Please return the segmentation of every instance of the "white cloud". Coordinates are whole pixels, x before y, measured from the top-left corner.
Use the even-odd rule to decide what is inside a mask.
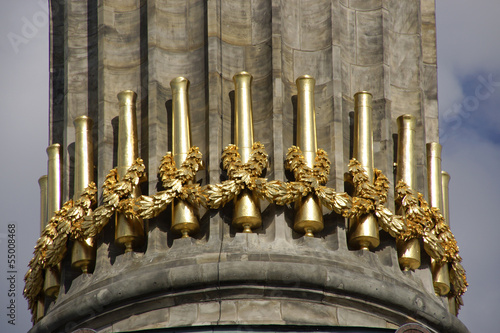
[[[500,68],[500,45],[499,41],[500,23],[498,16],[500,6],[499,0],[436,0],[437,14],[437,25],[439,56],[439,61],[450,63],[452,70],[460,76],[475,72],[493,68]]]

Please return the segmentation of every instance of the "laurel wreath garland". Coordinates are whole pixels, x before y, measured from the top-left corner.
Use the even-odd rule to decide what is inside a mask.
[[[94,239],[102,230],[115,212],[120,212],[131,218],[151,219],[159,215],[176,198],[210,209],[219,209],[232,200],[246,187],[259,197],[277,205],[291,204],[309,193],[314,193],[325,207],[346,218],[354,218],[366,214],[375,214],[380,227],[394,238],[406,241],[420,237],[429,256],[443,264],[450,264],[451,296],[455,296],[457,310],[463,303],[461,297],[468,286],[455,239],[439,210],[435,208],[430,208],[423,195],[412,190],[401,180],[396,187],[396,202],[401,208],[402,215],[393,214],[385,205],[390,183],[380,170],[375,169],[373,182],[369,181],[368,173],[356,159],[350,160],[347,178],[355,186],[352,198],[346,193],[340,193],[326,186],[330,169],[330,163],[326,151],[319,149],[312,169],[306,164],[304,156],[299,147],[293,146],[286,152],[285,167],[294,174],[294,181],[269,180],[260,177],[268,164],[268,156],[262,143],[255,142],[248,161],[243,163],[235,145],[226,146],[222,154],[222,165],[229,179],[217,184],[209,184],[202,186],[194,182],[196,172],[202,168],[202,155],[197,147],[191,147],[183,164],[178,169],[170,151],[163,158],[158,171],[164,190],[150,196],[142,195],[136,198],[129,198],[132,191],[145,177],[145,167],[141,158],[137,159],[120,181],[116,169],[111,170],[104,181],[102,203],[94,211],[97,190],[94,183],[89,184],[76,202],[69,200],[56,212],[43,231],[37,243],[25,277],[24,295],[27,299],[32,313],[36,317],[36,304],[42,292],[44,270],[58,265],[64,259],[68,237],[74,240]]]
[[[347,217],[352,218],[367,214],[374,214],[377,218],[378,223],[381,228],[395,238],[402,233],[406,231],[406,226],[404,221],[401,216],[393,214],[384,204],[386,203],[389,186],[389,182],[386,176],[378,169],[374,169],[374,178],[373,183],[370,182],[368,173],[358,160],[352,159],[349,164],[349,169],[348,180],[352,182],[354,186],[353,203],[352,207]]]
[[[402,209],[402,215],[396,215],[383,205],[386,201],[389,187],[388,180],[379,169],[374,170],[375,175],[373,184],[370,184],[367,172],[356,159],[352,159],[349,165],[349,176],[355,187],[353,198],[353,206],[348,217],[353,217],[371,213],[375,214],[380,227],[394,238],[406,241],[415,238],[422,238],[425,250],[431,258],[443,264],[450,264],[450,276],[451,288],[450,295],[455,297],[457,309],[463,304],[462,297],[468,287],[465,271],[461,264],[462,258],[458,255],[459,250],[455,239],[450,229],[446,224],[443,216],[438,208],[430,207],[422,194],[414,191],[403,181],[399,181],[396,187],[396,201]]]
[[[120,198],[128,196],[144,175],[145,166],[140,158],[128,170],[122,181],[118,181],[116,169],[111,170],[106,179],[103,186],[103,204],[92,213],[92,219],[83,218],[89,216],[91,207],[96,201],[96,187],[94,183],[90,183],[75,203],[70,199],[56,212],[42,232],[34,251],[34,256],[28,264],[29,268],[25,276],[25,288],[23,292],[33,316],[35,315],[35,309],[37,301],[41,296],[43,284],[43,271],[48,268],[57,266],[62,260],[66,252],[66,245],[68,237],[81,240],[88,238],[94,238],[106,224],[120,203]]]
[[[445,224],[445,220],[438,208],[430,208],[423,195],[420,193],[415,194],[404,181],[400,181],[396,187],[396,202],[399,202],[403,210],[403,214],[406,219],[407,233],[400,235],[400,239],[407,240],[415,238],[422,238],[424,244],[424,248],[431,258],[443,264],[450,263],[450,281],[452,286],[451,295],[456,297],[458,308],[463,304],[461,297],[467,289],[467,283],[465,271],[461,263],[462,259],[459,254],[459,249],[456,241],[448,225]]]

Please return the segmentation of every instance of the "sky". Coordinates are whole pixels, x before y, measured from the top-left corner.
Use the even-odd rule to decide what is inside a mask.
[[[437,0],[437,30],[440,125],[440,141],[443,146],[442,168],[450,173],[450,223],[457,240],[470,286],[464,297],[465,305],[458,316],[472,332],[496,332],[500,326],[500,318],[497,314],[500,303],[500,289],[497,284],[500,276],[500,223],[496,209],[499,204],[500,177],[497,171],[500,166],[500,19],[500,0]],[[31,326],[27,304],[22,296],[23,278],[39,233],[39,195],[38,178],[46,172],[46,148],[48,144],[48,18],[45,0],[25,0],[21,1],[3,1],[0,13],[0,153],[2,157],[0,175],[0,332],[18,333],[27,331]],[[8,325],[7,309],[10,299],[8,278],[15,278],[16,326]],[[13,269],[9,268],[7,260],[8,241],[14,230],[16,262]]]

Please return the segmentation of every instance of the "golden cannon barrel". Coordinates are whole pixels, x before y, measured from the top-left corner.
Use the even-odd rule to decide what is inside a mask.
[[[47,221],[50,221],[56,211],[60,209],[61,201],[61,168],[60,145],[56,143],[51,145],[47,148],[48,162],[47,194]],[[51,297],[56,298],[59,292],[60,286],[60,264],[55,267],[48,267],[45,272],[45,277],[43,290],[45,295]]]
[[[124,177],[129,167],[135,162],[138,157],[138,140],[137,133],[136,104],[137,94],[130,90],[120,92],[117,96],[119,101],[119,122],[118,135],[117,168],[119,181]],[[115,243],[121,246],[125,247],[125,252],[131,252],[134,246],[138,246],[143,243],[144,235],[144,228],[142,219],[130,218],[126,218],[122,213],[117,213],[115,219]],[[135,186],[130,195],[131,198],[135,198],[141,195],[139,187]]]
[[[353,157],[357,159],[368,174],[368,181],[373,184],[374,176],[373,141],[372,118],[372,95],[367,92],[363,91],[354,94],[354,130]],[[349,245],[353,248],[367,250],[374,249],[380,244],[378,224],[376,218],[373,214],[366,214],[359,217],[350,219],[349,226]]]
[[[315,79],[308,75],[303,75],[296,79],[297,93],[297,133],[296,144],[301,149],[308,167],[313,168],[316,156],[317,147],[316,128],[314,95]],[[310,193],[300,199],[295,204],[295,209],[294,230],[309,237],[313,237],[315,233],[320,232],[324,227],[321,205],[317,196],[312,193]]]
[[[440,144],[436,142],[432,142],[426,144],[427,164],[427,174],[429,197],[429,202],[430,206],[443,210],[442,182],[441,157],[441,152],[442,148]],[[443,296],[447,295],[450,290],[449,271],[448,264],[440,264],[431,258],[431,267],[434,287],[436,294]]]
[[[237,147],[243,163],[247,163],[251,154],[253,143],[253,119],[251,86],[253,76],[246,72],[240,72],[233,76],[233,80],[235,85],[235,99],[234,103],[235,107],[234,113],[235,121],[235,144]],[[243,229],[243,233],[251,233],[253,229],[259,228],[262,224],[259,201],[252,191],[245,187],[234,200],[234,210],[232,224],[238,229]]]
[[[191,147],[190,117],[189,106],[189,97],[188,93],[189,85],[189,80],[183,77],[176,77],[170,83],[172,94],[172,145],[173,155],[176,167],[179,168],[185,160]],[[187,202],[176,198],[173,200],[172,209],[172,221],[171,230],[182,235],[183,239],[189,237],[198,232],[199,228],[198,215],[197,209]]]
[[[92,127],[93,123],[92,119],[86,116],[81,116],[74,119],[75,131],[75,161],[74,184],[74,200],[78,200],[83,190],[94,180],[93,143],[92,138]],[[85,240],[74,240],[71,255],[71,264],[74,269],[81,270],[85,275],[88,271],[89,267],[93,265],[95,261],[95,250],[92,237]]]
[[[416,160],[414,150],[414,145],[416,125],[416,120],[414,116],[406,114],[397,118],[398,132],[397,155],[397,162],[396,185],[401,179],[405,182],[411,190],[415,191],[417,183],[416,174]],[[417,238],[406,241],[397,239],[396,243],[397,247],[399,264],[403,270],[414,270],[420,267],[421,261],[421,253],[420,240]],[[401,216],[401,207],[396,207]]]

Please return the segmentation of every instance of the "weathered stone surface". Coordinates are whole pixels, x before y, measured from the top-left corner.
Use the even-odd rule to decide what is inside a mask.
[[[357,92],[364,91],[368,91],[373,95],[373,99],[378,99],[383,98],[383,88],[384,70],[382,64],[378,65],[366,66],[351,65],[351,92],[355,94]]]
[[[316,85],[320,86],[332,80],[332,52],[331,47],[327,48],[327,49],[309,52],[309,51],[295,50],[293,60],[293,76],[295,81],[299,76],[307,74],[313,76],[316,80]]]
[[[418,89],[421,80],[420,71],[419,61],[421,57],[420,41],[418,35],[405,35],[396,33],[392,35],[391,43],[395,50],[392,53],[391,60],[389,64],[391,68],[391,84],[401,88],[410,89]]]
[[[307,322],[311,325],[328,325],[334,326],[339,324],[337,317],[337,307],[330,306],[326,306],[323,304],[304,304],[303,302],[289,301],[291,302],[282,303],[281,310],[283,320],[288,324],[296,324],[302,325]]]
[[[270,301],[268,300],[256,300],[252,301],[236,301],[238,312],[238,322],[242,324],[256,323],[261,324],[273,324],[282,323],[280,309],[280,302],[275,300]]]
[[[170,315],[168,325],[170,327],[179,327],[191,325],[196,322],[198,315],[198,304],[186,304],[172,307],[169,312]]]
[[[350,326],[369,327],[373,327],[386,328],[386,321],[379,318],[375,316],[372,316],[366,313],[363,313],[359,311],[348,309],[341,307],[337,309],[338,321],[341,326]]]
[[[389,8],[391,12],[393,20],[393,29],[396,33],[407,34],[418,34],[420,29],[419,24],[419,9],[421,1],[419,0],[409,0],[405,1],[391,1]]]
[[[382,0],[350,0],[348,5],[352,8],[359,10],[369,10],[380,9],[382,6]]]
[[[357,12],[356,17],[358,22],[363,22],[358,25],[356,33],[357,40],[356,41],[358,50],[357,54],[356,63],[360,65],[368,65],[379,64],[383,62],[383,36],[382,13],[382,9],[365,12]]]

